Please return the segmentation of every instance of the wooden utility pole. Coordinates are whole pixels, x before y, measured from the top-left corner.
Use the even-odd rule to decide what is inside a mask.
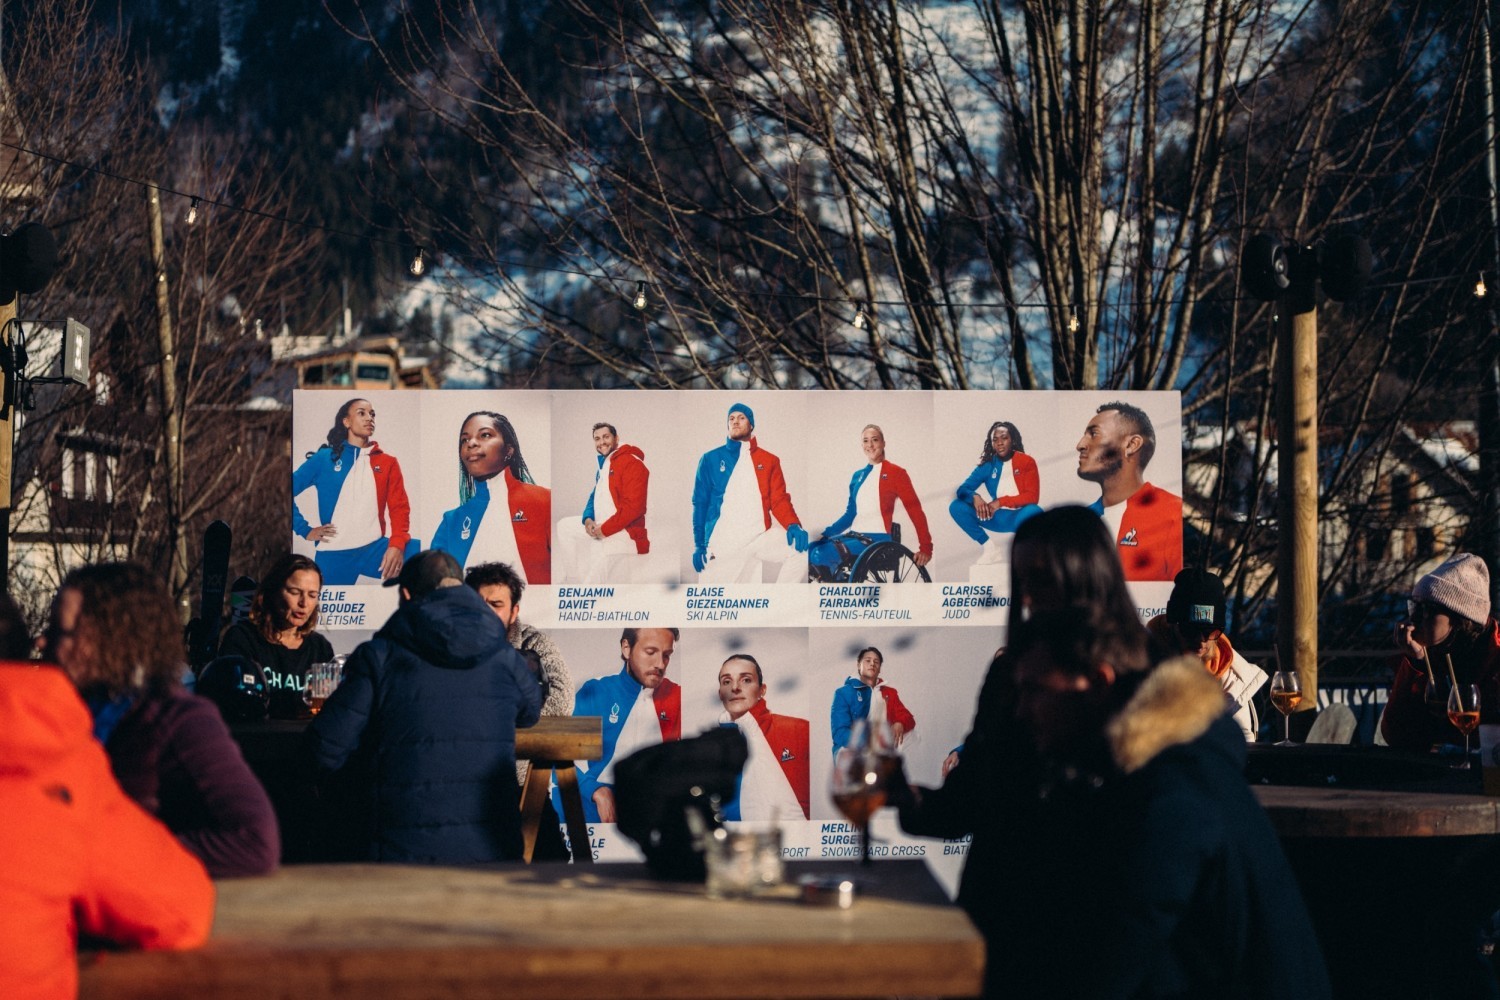
[[[1318,658],[1318,492],[1317,375],[1316,252],[1304,246],[1292,254],[1289,293],[1279,306],[1276,394],[1278,434],[1278,524],[1277,650],[1281,669],[1296,669],[1304,698],[1298,710],[1316,709]]]
[[[167,477],[166,501],[167,535],[171,562],[169,580],[172,593],[177,595],[187,586],[188,572],[186,536],[181,517],[184,499],[182,420],[176,383],[175,339],[173,332],[165,254],[163,221],[159,189],[154,185],[147,185],[150,241],[158,322],[159,360],[163,433],[162,448]]]

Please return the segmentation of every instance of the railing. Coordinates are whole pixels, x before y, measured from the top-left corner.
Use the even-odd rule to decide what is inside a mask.
[[[1358,723],[1357,742],[1367,746],[1373,744],[1379,720],[1385,705],[1393,676],[1394,648],[1382,649],[1319,651],[1318,706],[1320,710],[1334,703],[1347,704],[1354,713]],[[1262,730],[1270,728],[1279,733],[1280,719],[1270,702],[1267,684],[1256,696],[1256,707]],[[1272,673],[1275,656],[1273,651],[1267,649],[1239,650],[1249,660]]]

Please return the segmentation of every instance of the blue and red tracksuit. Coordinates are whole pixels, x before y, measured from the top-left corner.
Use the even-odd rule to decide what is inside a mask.
[[[586,681],[580,688],[575,699],[573,716],[599,716],[602,721],[602,754],[600,760],[587,762],[587,771],[579,767],[577,776],[586,822],[601,822],[592,794],[602,785],[598,778],[613,759],[617,742],[630,712],[636,705],[643,687],[625,666],[619,673]],[[681,740],[681,687],[665,677],[654,691],[652,697],[663,742]],[[559,816],[564,815],[560,796],[554,787],[554,805]]]
[[[1183,566],[1182,498],[1144,482],[1141,487],[1125,501],[1125,509],[1116,538],[1119,555],[1127,581],[1172,581]],[[1102,496],[1089,507],[1102,516],[1104,508]]]
[[[379,577],[381,561],[389,548],[405,552],[410,541],[410,506],[398,460],[379,449],[378,443],[370,441],[367,456],[376,486],[378,514],[383,537],[357,549],[325,551],[320,547],[315,556],[326,585],[352,585],[359,575]],[[292,517],[294,533],[306,539],[312,528],[295,503],[295,498],[311,486],[316,488],[320,526],[331,522],[344,482],[360,451],[358,447],[346,443],[338,459],[334,459],[330,446],[324,445],[309,456],[292,474]]]
[[[701,457],[697,470],[692,498],[694,541],[696,549],[705,549],[708,545],[718,520],[726,488],[742,450],[739,441],[727,439],[725,445],[710,450]],[[773,516],[785,529],[800,523],[787,489],[779,458],[759,446],[753,435],[749,442],[749,449],[761,495],[765,529],[771,528]]]
[[[638,554],[647,554],[650,549],[645,520],[647,501],[649,472],[643,461],[643,451],[634,445],[622,444],[609,456],[597,456],[600,467],[608,457],[610,466],[607,486],[616,508],[616,513],[598,526],[605,538],[611,536],[623,529],[635,541]],[[594,494],[592,490],[582,515],[584,522],[594,518]],[[595,492],[599,485],[596,480]]]
[[[507,499],[505,515],[511,523],[527,582],[545,584],[551,582],[550,569],[551,542],[550,489],[517,480],[508,468],[502,472]],[[445,513],[431,543],[431,548],[445,550],[465,567],[478,527],[488,511],[491,495],[488,481],[477,481],[475,494],[469,501]],[[469,523],[467,533],[463,526],[466,518]]]

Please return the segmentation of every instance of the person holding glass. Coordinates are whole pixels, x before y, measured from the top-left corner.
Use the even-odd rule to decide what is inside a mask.
[[[1069,505],[1039,513],[1017,529],[1011,564],[1010,645],[990,665],[962,751],[939,788],[912,787],[900,773],[891,783],[891,800],[907,833],[948,838],[973,837],[956,897],[987,941],[985,996],[1161,996],[1327,997],[1331,992],[1311,924],[1273,831],[1243,781],[1246,748],[1220,687],[1198,662],[1157,645],[1140,622],[1111,534],[1089,508]],[[1108,928],[1088,941],[1087,961],[1079,961],[1078,927]]]
[[[265,574],[253,600],[248,619],[229,626],[221,640],[219,655],[242,655],[263,667],[270,695],[269,715],[274,719],[303,719],[312,715],[302,696],[308,671],[313,664],[331,662],[335,654],[329,640],[316,630],[323,574],[316,562],[302,555],[288,553],[280,557]]]
[[[1461,732],[1448,721],[1447,703],[1451,690],[1450,667],[1459,684],[1478,686],[1480,723],[1500,722],[1500,626],[1491,615],[1488,567],[1481,557],[1460,552],[1418,580],[1409,602],[1410,615],[1395,626],[1394,641],[1401,654],[1381,723],[1381,732],[1390,747],[1426,752],[1435,745],[1460,743]]]

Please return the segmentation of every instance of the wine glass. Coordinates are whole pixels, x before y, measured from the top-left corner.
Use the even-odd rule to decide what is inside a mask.
[[[1291,746],[1296,745],[1290,738],[1290,714],[1296,710],[1303,698],[1298,673],[1294,670],[1277,670],[1270,681],[1270,696],[1273,706],[1284,715],[1284,740],[1276,742],[1275,746]]]
[[[1447,706],[1447,718],[1464,736],[1464,755],[1461,763],[1453,766],[1457,769],[1471,769],[1469,756],[1469,736],[1478,727],[1480,718],[1480,701],[1478,685],[1473,684],[1457,683],[1450,687]]]
[[[868,720],[856,720],[851,727],[848,745],[836,751],[830,783],[830,792],[834,805],[859,831],[862,866],[871,864],[869,826],[871,818],[886,802],[888,780],[898,766],[888,729],[883,736],[878,722],[873,725]]]

